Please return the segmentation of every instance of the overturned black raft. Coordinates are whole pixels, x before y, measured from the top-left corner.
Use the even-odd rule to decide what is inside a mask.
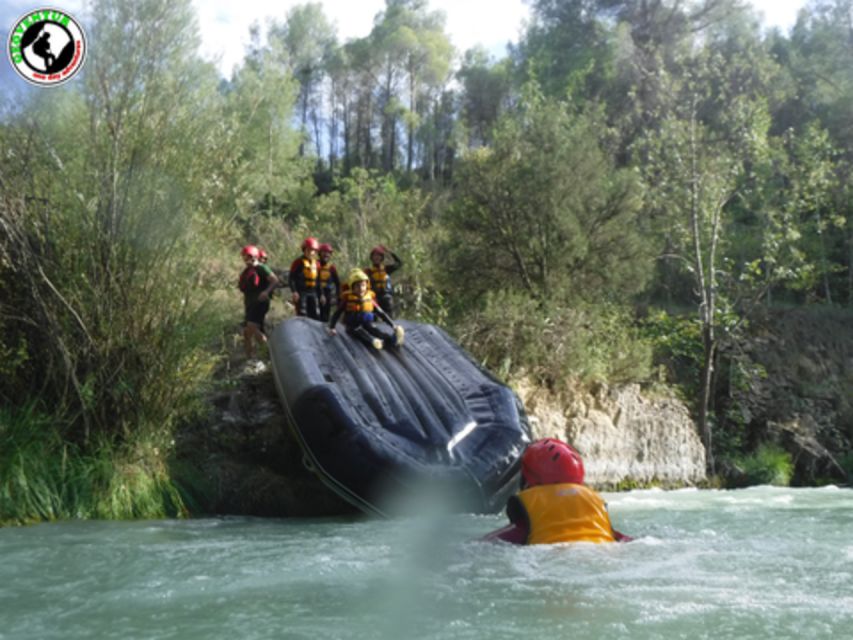
[[[290,424],[303,449],[305,460],[332,489],[364,511],[386,515],[405,508],[405,497],[424,489],[444,492],[454,509],[482,513],[499,511],[518,486],[520,455],[529,438],[529,427],[522,407],[514,393],[483,370],[446,333],[432,325],[401,321],[406,331],[405,345],[401,349],[372,350],[346,334],[343,326],[336,337],[327,336],[324,324],[297,316],[276,326],[270,338],[271,358],[277,387]]]

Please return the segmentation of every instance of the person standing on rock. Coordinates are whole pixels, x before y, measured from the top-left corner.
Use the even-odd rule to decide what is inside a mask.
[[[320,320],[320,309],[324,301],[319,280],[319,266],[317,258],[319,243],[315,237],[308,237],[303,242],[301,247],[303,255],[293,261],[290,268],[288,284],[292,292],[292,302],[298,316],[306,316],[316,320]]]
[[[324,300],[320,306],[320,320],[324,322],[328,322],[331,314],[331,306],[336,305],[341,293],[341,285],[338,273],[335,265],[331,262],[331,258],[333,251],[331,244],[322,242],[319,246],[319,262],[318,266],[319,272],[319,281],[322,297]]]
[[[572,542],[626,542],[633,539],[613,529],[605,502],[597,493],[584,485],[584,470],[582,458],[575,449],[560,440],[548,438],[531,443],[522,455],[522,490],[508,501],[506,512],[511,524],[486,535],[482,540],[509,542],[515,544],[542,544]]]
[[[238,286],[244,297],[244,321],[243,326],[244,348],[247,359],[251,360],[255,358],[255,344],[266,343],[264,321],[270,306],[270,297],[279,280],[269,267],[259,261],[260,253],[258,247],[251,245],[245,245],[241,251],[241,256],[246,266],[240,275]]]
[[[402,261],[398,256],[383,245],[377,245],[370,252],[371,265],[364,270],[369,277],[370,287],[376,294],[378,303],[389,316],[393,318],[393,289],[390,275],[402,266]],[[393,260],[391,264],[386,264],[386,255],[390,255]]]

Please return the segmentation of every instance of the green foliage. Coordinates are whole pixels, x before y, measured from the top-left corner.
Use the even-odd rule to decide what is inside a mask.
[[[558,0],[533,0],[532,5],[532,18],[520,43],[518,52],[520,72],[524,79],[539,81],[547,95],[560,98],[570,95],[597,94],[610,74],[610,67],[615,51],[608,41],[607,26],[595,10],[594,2],[562,2]]]
[[[509,66],[506,62],[500,63],[492,62],[484,48],[476,48],[466,52],[460,69],[457,73],[457,77],[463,85],[461,112],[461,117],[464,124],[468,147],[473,148],[491,143],[492,130],[507,105],[511,87]]]
[[[622,382],[645,380],[651,372],[651,347],[639,335],[628,312],[619,306],[603,304],[567,308],[556,305],[537,305],[524,293],[503,289],[496,289],[486,295],[482,308],[468,313],[462,322],[453,327],[462,344],[485,366],[506,380],[513,374],[526,373],[545,383],[552,383],[567,378],[576,378],[587,382],[598,381]]]
[[[238,219],[250,228],[252,215],[284,217],[300,211],[291,201],[292,195],[309,176],[313,164],[310,160],[296,161],[297,150],[302,147],[302,138],[291,128],[290,119],[297,95],[297,85],[291,73],[291,62],[281,41],[273,40],[271,46],[260,50],[234,75],[223,96],[222,120],[214,125],[220,136],[217,143],[220,162],[210,167],[221,202],[213,202],[218,209],[231,213],[236,210]]]
[[[846,474],[847,476],[848,484],[853,478],[853,453],[848,453],[840,458],[839,464]]]
[[[7,328],[0,320],[0,378],[9,381],[15,380],[21,373],[29,361],[30,355],[25,336],[11,327]],[[7,383],[10,388],[13,386]]]
[[[39,521],[75,518],[107,518],[111,519],[175,517],[186,513],[182,497],[170,480],[165,465],[165,448],[149,437],[139,436],[118,450],[106,443],[90,447],[91,454],[63,439],[56,419],[29,405],[15,411],[0,408],[0,524],[21,524]]]
[[[652,310],[643,323],[646,334],[653,342],[660,355],[673,359],[685,359],[693,366],[699,366],[702,356],[701,326],[695,317],[678,314],[670,314],[663,310]]]
[[[98,4],[91,36],[99,44],[85,83],[70,83],[44,101],[36,95],[28,109],[10,120],[0,133],[10,153],[0,170],[4,188],[0,216],[4,231],[0,244],[6,283],[0,309],[9,331],[2,348],[29,363],[12,378],[0,380],[0,396],[16,404],[33,395],[71,421],[64,436],[86,447],[95,440],[120,446],[135,432],[151,429],[166,431],[197,408],[196,396],[209,378],[217,357],[207,349],[219,332],[201,268],[216,253],[221,221],[210,216],[209,205],[231,201],[216,180],[223,154],[238,154],[216,135],[225,107],[212,68],[192,55],[197,42],[189,3],[154,0],[131,4],[109,0]]]
[[[299,82],[299,94],[297,102],[303,137],[299,150],[300,157],[305,155],[305,141],[311,137],[309,133],[309,119],[316,124],[320,117],[322,98],[318,90],[325,74],[325,64],[332,55],[336,45],[333,27],[326,17],[319,3],[309,3],[296,6],[289,10],[284,24],[272,24],[267,37],[271,45],[267,51],[257,49],[249,62],[257,66],[261,60],[268,67],[270,54],[286,65],[282,68],[290,73],[279,73],[279,78],[287,83],[295,79]],[[279,127],[285,122],[289,104],[275,100],[267,106],[280,110],[274,124]],[[319,140],[315,140],[316,155],[320,155]],[[263,74],[264,83],[269,79],[269,72]],[[277,168],[282,168],[283,164],[277,164]],[[269,87],[261,87],[265,92]]]
[[[367,266],[370,249],[378,244],[384,244],[404,259],[404,268],[394,274],[395,304],[399,306],[400,313],[414,319],[430,319],[439,320],[446,315],[443,295],[437,284],[438,258],[433,249],[436,237],[440,232],[433,223],[432,194],[417,188],[401,189],[392,176],[384,176],[362,169],[355,169],[349,177],[342,178],[337,184],[337,190],[314,200],[314,219],[309,230],[317,233],[336,247],[335,260],[340,272],[345,273],[349,268]]]
[[[453,272],[464,272],[475,255],[478,277],[457,289],[452,281],[447,284],[457,295],[479,295],[499,285],[529,292],[533,299],[605,300],[618,290],[624,297],[643,288],[651,268],[649,248],[635,223],[640,202],[634,172],[616,170],[601,146],[595,112],[575,114],[568,104],[543,99],[534,86],[515,112],[502,116],[491,147],[470,152],[458,169],[457,196],[446,220],[453,233],[450,260]]]
[[[667,379],[683,388],[685,397],[694,398],[698,390],[699,380],[699,373],[704,355],[701,330],[701,323],[695,315],[670,314],[663,310],[651,310],[641,325],[643,334],[653,346],[655,361],[659,363],[666,363],[670,370]]]
[[[661,309],[652,308],[639,324],[641,336],[652,344],[655,362],[668,369],[667,380],[680,388],[686,398],[696,398],[699,382],[699,374],[704,356],[701,321],[696,313],[671,313]],[[739,355],[729,357],[729,385],[740,390],[754,376],[766,375],[762,368]],[[726,347],[737,342],[738,334],[743,328],[743,319],[730,309],[723,307],[716,310],[716,325],[722,341]]]
[[[740,457],[736,459],[735,463],[742,471],[748,484],[769,484],[779,486],[788,486],[792,477],[794,467],[790,454],[776,445],[770,444],[761,444],[754,454]]]

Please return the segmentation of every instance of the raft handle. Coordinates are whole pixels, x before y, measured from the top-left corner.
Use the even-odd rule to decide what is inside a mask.
[[[302,460],[303,465],[309,472],[316,473],[317,469],[312,460],[307,455],[303,455]]]

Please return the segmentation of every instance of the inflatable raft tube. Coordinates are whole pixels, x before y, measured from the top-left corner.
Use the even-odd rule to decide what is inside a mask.
[[[298,316],[277,325],[268,341],[275,381],[290,426],[303,449],[305,463],[331,488],[363,511],[385,516],[393,515],[411,494],[424,490],[443,491],[455,511],[491,513],[504,508],[507,498],[519,488],[520,455],[530,439],[530,428],[517,396],[483,369],[442,330],[432,325],[400,321],[406,332],[405,345],[398,349],[372,350],[340,329],[337,336],[328,336],[324,324]]]

